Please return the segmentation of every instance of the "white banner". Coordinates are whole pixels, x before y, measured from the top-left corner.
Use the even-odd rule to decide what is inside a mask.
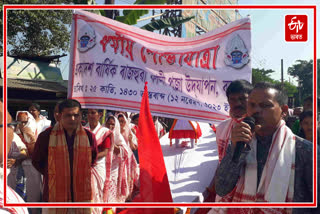
[[[151,112],[155,115],[174,118],[181,118],[200,121],[221,121],[228,117],[229,107],[226,96],[226,89],[232,80],[245,79],[251,82],[251,65],[250,61],[251,41],[250,19],[246,18],[231,23],[208,33],[192,38],[177,38],[160,35],[118,22],[98,15],[83,11],[76,11],[73,16],[70,67],[68,97],[79,100],[84,108],[92,108],[121,110],[135,112],[139,110],[145,82],[148,82],[149,98]]]

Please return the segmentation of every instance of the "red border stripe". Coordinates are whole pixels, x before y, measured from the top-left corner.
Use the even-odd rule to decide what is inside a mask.
[[[314,9],[317,7],[314,5],[4,5],[5,9]]]
[[[316,103],[317,97],[317,88],[318,90],[317,83],[317,55],[316,50],[317,44],[316,46],[317,36],[317,28],[316,30],[317,22],[317,12],[315,7],[314,9],[314,15],[313,19],[314,23],[314,58],[313,62],[314,62],[313,72],[314,76],[313,83],[313,92],[314,108],[314,112],[318,112],[319,113],[317,110],[317,101]],[[313,174],[313,185],[314,189],[313,194],[313,200],[316,205],[317,203],[319,195],[317,195],[317,189],[320,187],[317,187],[318,182],[317,181],[318,177],[317,176],[317,168],[318,170],[317,161],[317,143],[312,144],[314,147],[313,152],[314,150],[313,158],[314,162],[313,167],[314,167]],[[314,135],[314,142],[316,142],[318,132],[314,130],[317,130],[317,114],[313,114],[314,120],[314,129],[313,127]]]
[[[72,97],[72,99],[82,100],[83,99],[82,103],[87,103],[86,101],[91,99],[96,100],[105,100],[105,102],[112,100],[119,103],[132,103],[135,107],[139,109],[140,108],[135,106],[138,105],[140,105],[140,102],[127,100],[124,100],[112,98],[94,97]],[[155,104],[150,104],[150,106],[155,108],[156,107],[170,108],[179,110],[183,109],[182,110],[190,111],[191,110],[186,108],[182,108],[174,107],[175,106],[170,107],[165,105]],[[204,111],[200,111],[198,112],[204,113],[215,114],[223,117],[223,115],[214,112]],[[111,103],[115,103],[113,102],[108,102]],[[226,116],[227,117],[229,118],[230,117]]]
[[[2,124],[6,124],[4,126],[3,133],[4,131],[3,137],[5,138],[1,139],[4,143],[3,147],[4,161],[3,159],[4,177],[3,175],[4,179],[4,207],[6,204],[6,196],[7,192],[6,183],[7,177],[4,175],[7,175],[7,157],[6,159],[7,151],[7,145],[6,141],[7,137],[7,125],[6,127],[7,121],[7,83],[6,64],[7,62],[6,57],[7,53],[6,52],[6,48],[7,40],[6,36],[7,28],[7,12],[4,8],[3,15],[3,38],[4,52],[3,56],[4,60],[4,74],[3,85],[4,83],[3,90],[3,97],[4,101],[3,106],[3,112],[4,112]]]
[[[174,45],[177,46],[194,45],[199,43],[206,42],[218,39],[219,38],[224,37],[229,34],[233,33],[234,31],[241,30],[249,30],[251,29],[250,24],[249,22],[241,24],[217,34],[213,35],[210,37],[192,41],[178,42],[167,41],[159,39],[154,38],[150,39],[146,36],[145,35],[130,31],[111,24],[107,23],[101,21],[93,20],[82,15],[81,15],[76,14],[80,17],[78,18],[89,22],[95,22],[106,26],[111,29],[115,31],[118,31],[129,36],[131,36],[139,39],[149,43],[165,46],[170,46]],[[167,43],[162,43],[165,41]],[[121,29],[120,31],[117,29]]]
[[[84,9],[313,9],[314,17],[314,72],[314,88],[313,86],[314,94],[314,100],[316,100],[317,89],[316,77],[317,79],[316,68],[316,38],[317,40],[316,33],[316,5],[93,5],[19,5],[4,5],[3,21],[4,20],[3,26],[4,46],[4,88],[3,92],[4,100],[4,104],[5,107],[7,101],[6,96],[7,96],[6,67],[7,47],[6,45],[7,41],[6,37],[7,33],[7,29],[6,27],[7,21],[6,17],[8,9]],[[93,203],[86,204],[82,203],[26,203],[22,204],[16,203],[7,203],[5,196],[4,198],[4,206],[26,207],[24,206],[33,207],[70,207],[70,205],[74,207],[110,206],[133,207],[189,207],[265,207],[317,207],[317,183],[315,182],[317,179],[317,165],[316,158],[317,156],[316,151],[317,145],[314,143],[314,165],[313,163],[314,171],[314,198],[313,203],[234,203],[156,203],[158,204],[150,203],[130,203],[122,204],[116,203],[104,204],[104,205]],[[4,173],[6,173],[6,161],[7,155],[4,151]],[[4,106],[4,119],[6,121],[6,114],[7,110]],[[314,130],[316,130],[316,118],[314,114]],[[4,137],[6,140],[6,126],[4,126]],[[6,186],[6,176],[4,176],[4,186]],[[6,197],[6,188],[4,188],[4,193]],[[4,149],[6,149],[6,142],[4,145]],[[314,108],[316,108],[317,104],[314,104]]]

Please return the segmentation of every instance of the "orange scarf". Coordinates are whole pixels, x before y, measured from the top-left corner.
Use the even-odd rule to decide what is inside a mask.
[[[70,188],[70,171],[69,154],[64,130],[61,124],[57,123],[52,130],[50,134],[48,158],[48,172],[49,180],[48,178],[49,190],[49,202],[72,202]],[[91,202],[92,198],[91,175],[91,167],[92,157],[89,139],[83,127],[80,124],[76,131],[73,148],[73,182],[74,202]],[[50,209],[50,213],[65,213],[64,209]],[[83,208],[81,213],[90,213],[90,209],[86,208]]]

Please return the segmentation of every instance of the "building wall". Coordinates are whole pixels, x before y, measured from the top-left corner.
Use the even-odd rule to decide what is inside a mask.
[[[45,110],[48,114],[50,120],[53,120],[53,110],[58,100],[66,98],[66,92],[58,96],[56,92],[51,92],[40,90],[32,90],[31,91],[27,84],[25,89],[12,87],[7,89],[7,93],[8,111],[14,118],[17,111],[22,110],[27,110],[31,103],[34,102],[40,104],[42,110]],[[7,57],[7,79],[26,79],[31,80],[35,83],[42,80],[47,80],[57,82],[62,82],[63,80],[60,68],[53,63],[27,60],[16,59],[11,57]],[[3,71],[3,57],[0,57],[1,78],[4,78]],[[0,90],[0,94],[2,95],[3,88],[1,83]]]
[[[184,17],[195,16],[193,20],[183,24],[182,31],[182,37],[186,38],[190,38],[196,36],[196,26],[197,26],[205,30],[206,32],[211,31],[224,25],[227,23],[234,21],[241,18],[240,14],[235,10],[218,10],[185,10],[181,13]],[[231,5],[238,4],[238,0],[182,0],[182,4],[197,5]]]
[[[36,79],[45,80],[52,80],[54,81],[63,80],[60,68],[54,63],[41,62],[37,61],[30,61],[12,58],[13,57],[7,57],[7,77],[10,78],[31,79],[36,80]],[[0,57],[1,75],[2,78],[3,76],[3,57]]]

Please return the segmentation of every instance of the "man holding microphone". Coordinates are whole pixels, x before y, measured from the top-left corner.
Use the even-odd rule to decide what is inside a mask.
[[[291,131],[285,124],[282,118],[286,116],[288,99],[284,92],[272,84],[263,82],[257,84],[251,92],[248,99],[247,114],[249,117],[253,117],[253,129],[245,122],[238,123],[232,128],[231,135],[231,144],[228,148],[226,154],[218,168],[216,174],[216,184],[215,182],[216,193],[223,198],[224,202],[312,202],[313,198],[313,146],[310,142],[296,136]],[[229,208],[227,209],[213,209],[208,213],[282,213],[286,212],[301,213],[318,213],[317,209],[303,208],[298,209],[286,208]],[[242,149],[240,144],[244,144]]]

